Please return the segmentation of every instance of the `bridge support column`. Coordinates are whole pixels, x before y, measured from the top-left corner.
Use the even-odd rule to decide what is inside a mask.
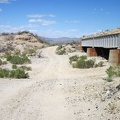
[[[87,53],[88,57],[92,57],[97,56],[97,53],[95,48],[87,48]]]
[[[119,64],[120,66],[120,50],[118,49],[113,49],[115,50],[110,50],[109,57],[109,63],[112,64],[117,64],[118,65]]]

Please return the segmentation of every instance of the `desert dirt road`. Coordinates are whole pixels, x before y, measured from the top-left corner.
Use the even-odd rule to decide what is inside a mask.
[[[56,46],[54,47],[49,47],[38,51],[38,52],[42,51],[42,54],[43,58],[32,58],[32,64],[28,66],[32,66],[32,70],[30,73],[30,78],[28,79],[19,79],[21,80],[13,79],[0,79],[0,120],[103,120],[103,116],[101,116],[102,111],[98,108],[99,102],[91,98],[95,96],[93,96],[89,94],[90,90],[93,94],[94,93],[93,89],[88,90],[90,85],[91,86],[96,85],[103,84],[102,77],[106,76],[105,75],[105,69],[107,68],[98,68],[79,70],[81,69],[74,69],[70,66],[69,61],[69,59],[68,59],[70,55],[66,55],[60,56],[55,54]],[[78,53],[73,53],[76,54],[80,54]],[[96,89],[97,91],[97,86]]]

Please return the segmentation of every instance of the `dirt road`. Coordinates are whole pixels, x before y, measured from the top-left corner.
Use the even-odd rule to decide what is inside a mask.
[[[95,96],[90,96],[89,92],[95,93],[94,92],[92,88],[88,91],[89,87],[94,85],[98,86],[99,84],[103,84],[102,77],[106,76],[105,75],[105,69],[107,68],[98,68],[79,70],[81,69],[73,69],[69,64],[69,55],[65,55],[61,56],[55,54],[56,47],[50,47],[42,50],[41,49],[43,58],[32,58],[32,62],[31,66],[33,70],[30,73],[30,78],[26,80],[26,79],[17,80],[13,79],[0,79],[0,120],[103,120],[104,115],[102,116],[101,117],[102,111],[98,107],[99,102],[95,100],[92,100],[92,98],[90,98]],[[80,54],[78,53],[73,53],[76,54]],[[97,86],[96,89],[97,91]]]

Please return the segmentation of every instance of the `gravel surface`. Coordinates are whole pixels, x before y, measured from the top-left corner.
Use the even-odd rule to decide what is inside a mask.
[[[105,60],[105,67],[86,69],[80,69],[72,68],[69,62],[69,57],[76,54],[81,55],[86,54],[78,52],[72,53],[65,55],[55,55],[56,46],[54,47],[50,47],[39,50],[43,57],[41,58],[31,58],[32,62],[31,66],[33,71],[30,71],[30,79],[19,79],[21,80],[13,79],[0,79],[0,120],[120,120],[120,92],[118,91],[113,95],[109,96],[110,90],[115,88],[120,82],[119,78],[111,83],[106,82],[102,79],[106,76],[105,70],[109,67]],[[102,60],[99,57],[98,60]]]

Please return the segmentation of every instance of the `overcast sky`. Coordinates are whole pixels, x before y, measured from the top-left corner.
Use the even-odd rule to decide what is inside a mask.
[[[0,33],[5,32],[16,32],[24,30],[29,30],[29,31],[37,34],[44,37],[82,37],[83,35],[87,35],[102,31],[111,29],[118,28],[120,27],[120,0],[0,0]]]

